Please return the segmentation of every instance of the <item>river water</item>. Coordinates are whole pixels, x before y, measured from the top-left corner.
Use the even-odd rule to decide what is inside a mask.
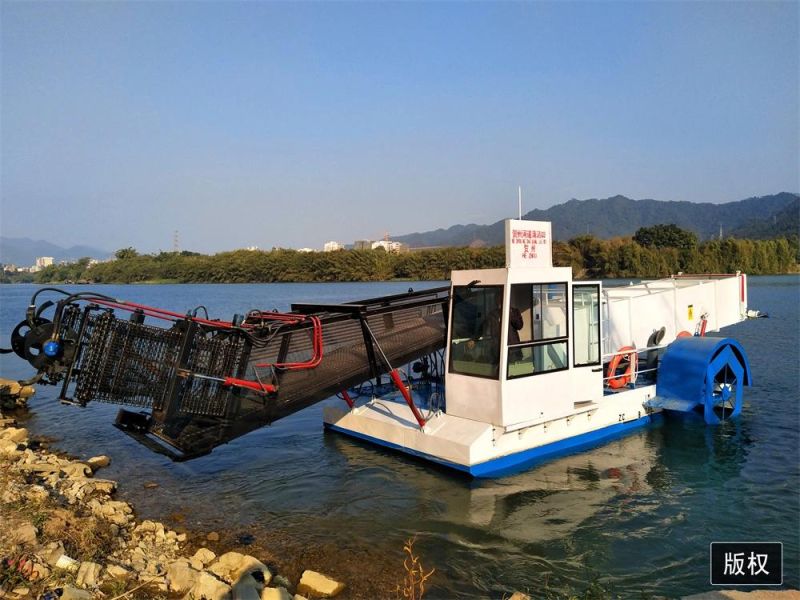
[[[312,548],[324,548],[344,561],[355,556],[366,572],[401,560],[402,540],[417,535],[416,547],[426,567],[436,567],[426,598],[497,598],[519,589],[539,596],[580,593],[592,583],[623,597],[658,595],[673,597],[709,589],[709,543],[713,541],[779,541],[784,543],[784,587],[800,587],[800,278],[793,276],[749,278],[749,306],[769,313],[771,318],[747,321],[722,332],[740,341],[748,353],[755,382],[746,392],[742,417],[714,428],[692,419],[672,419],[585,452],[559,459],[515,476],[473,482],[407,458],[322,431],[322,414],[323,402],[215,450],[211,455],[181,464],[151,453],[112,426],[117,407],[94,403],[83,409],[58,404],[56,387],[39,387],[27,425],[33,434],[54,438],[56,447],[83,458],[106,452],[114,459],[102,476],[120,481],[119,496],[133,502],[141,518],[167,518],[178,513],[186,526],[238,535],[245,531],[298,544],[312,561]],[[97,286],[102,293],[181,312],[202,302],[220,319],[255,308],[285,310],[294,301],[337,302],[405,291],[409,283],[315,284]],[[8,334],[23,315],[35,285],[0,285],[0,346],[8,346]],[[23,379],[31,374],[30,367],[14,355],[0,355],[0,376]],[[441,283],[425,281],[414,288],[433,287]],[[144,489],[144,482],[158,482],[158,489]]]

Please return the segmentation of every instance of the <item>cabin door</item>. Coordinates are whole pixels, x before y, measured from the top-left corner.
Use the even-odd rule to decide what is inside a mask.
[[[572,285],[572,340],[573,344],[572,353],[573,382],[576,402],[584,402],[596,399],[602,396],[603,376],[602,369],[600,304],[601,282],[586,282]]]

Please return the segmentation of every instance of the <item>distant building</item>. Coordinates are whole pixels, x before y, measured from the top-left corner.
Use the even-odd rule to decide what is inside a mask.
[[[315,252],[315,250],[311,248],[305,247],[297,250],[297,252],[304,253],[310,253]]]
[[[353,246],[355,250],[367,250],[372,248],[372,240],[356,240]]]
[[[326,252],[331,252],[345,249],[344,248],[344,245],[338,242],[334,241],[329,241],[324,244],[323,251]]]
[[[39,269],[49,266],[54,264],[54,257],[37,257],[35,262],[35,266]]]
[[[381,240],[372,243],[370,248],[374,249],[383,248],[385,251],[393,253],[400,253],[408,251],[408,245],[398,242],[386,240]]]
[[[259,247],[255,245],[253,245],[245,248],[245,250],[251,251],[255,251],[259,250]]]

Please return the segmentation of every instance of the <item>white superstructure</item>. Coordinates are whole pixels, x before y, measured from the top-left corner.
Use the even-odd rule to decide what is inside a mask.
[[[546,222],[511,220],[506,222],[506,268],[497,269],[452,272],[445,368],[446,409],[429,413],[423,427],[399,392],[350,408],[326,408],[324,419],[328,428],[431,460],[479,476],[496,476],[553,455],[573,450],[650,422],[658,410],[651,407],[656,394],[654,367],[648,374],[646,354],[637,363],[633,355],[649,347],[652,354],[678,336],[705,333],[741,321],[746,317],[746,284],[745,275],[674,278],[604,290],[601,282],[573,282],[571,268],[553,267],[551,225]],[[606,372],[621,362],[621,350],[629,360],[619,371]]]

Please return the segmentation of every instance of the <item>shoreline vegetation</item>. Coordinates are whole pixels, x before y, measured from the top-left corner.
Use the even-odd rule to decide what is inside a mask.
[[[88,257],[71,264],[48,266],[36,273],[4,273],[0,281],[7,283],[84,283],[119,284],[142,283],[230,283],[357,282],[400,280],[448,280],[452,270],[504,267],[505,253],[503,246],[481,248],[447,247],[418,250],[397,254],[389,253],[384,250],[342,250],[331,252],[303,252],[285,249],[261,250],[238,250],[206,255],[186,251],[140,254],[133,247],[117,250],[114,260],[91,265]],[[602,240],[589,235],[576,237],[566,242],[554,241],[553,260],[555,266],[572,267],[576,279],[645,278],[667,277],[676,273],[730,273],[741,271],[751,275],[798,273],[800,250],[797,236],[760,240],[730,238],[698,242],[696,235],[673,225],[658,225],[638,230],[634,236]]]

